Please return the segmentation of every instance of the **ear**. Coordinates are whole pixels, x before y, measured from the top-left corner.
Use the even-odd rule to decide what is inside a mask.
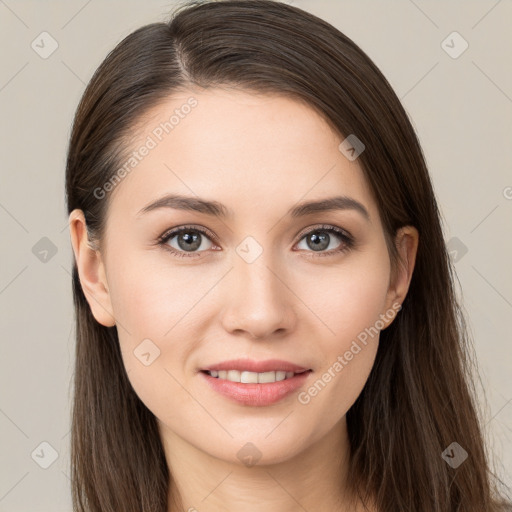
[[[399,312],[398,305],[401,306],[407,294],[412,276],[416,259],[417,250],[419,242],[419,234],[416,228],[412,226],[404,226],[398,230],[395,238],[395,242],[399,255],[398,269],[391,272],[391,277],[386,299],[386,308],[381,317],[385,323],[384,329],[390,325],[398,312]],[[394,310],[394,315],[389,313]]]
[[[81,285],[94,317],[101,324],[107,327],[111,327],[115,325],[115,318],[114,318],[105,270],[100,251],[94,247],[88,237],[85,218],[82,210],[74,209],[69,216],[70,235]]]

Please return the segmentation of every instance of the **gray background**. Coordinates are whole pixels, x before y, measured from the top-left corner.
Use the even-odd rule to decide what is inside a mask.
[[[2,64],[0,71],[0,125],[2,186],[0,190],[0,225],[3,249],[0,276],[0,300],[2,333],[0,419],[2,466],[0,477],[0,511],[71,511],[69,468],[70,393],[74,359],[74,332],[70,273],[72,256],[64,197],[65,155],[72,117],[85,85],[104,57],[125,35],[146,23],[165,20],[174,3],[158,1],[28,1],[0,0],[0,37]],[[510,271],[512,220],[512,76],[511,1],[325,1],[287,0],[331,22],[367,52],[388,79],[410,115],[425,152],[442,213],[446,241],[452,252],[482,378],[481,400],[489,446],[497,455],[498,471],[508,485],[512,485],[512,335],[512,275]],[[459,55],[465,41],[470,45]],[[456,30],[464,40],[451,35]],[[51,55],[52,44],[59,46]]]

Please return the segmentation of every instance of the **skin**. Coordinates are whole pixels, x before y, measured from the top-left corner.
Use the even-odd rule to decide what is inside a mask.
[[[193,95],[199,103],[116,187],[109,206],[104,254],[89,247],[82,211],[74,210],[69,217],[72,244],[83,289],[96,321],[105,326],[116,325],[126,370],[134,390],[157,419],[170,471],[174,479],[169,493],[179,490],[185,510],[206,512],[266,510],[270,512],[367,510],[345,489],[348,447],[345,415],[362,390],[374,362],[379,336],[373,337],[308,404],[299,404],[297,391],[272,406],[256,407],[236,404],[209,388],[197,370],[211,364],[240,356],[260,360],[277,357],[314,370],[300,392],[308,388],[327,371],[361,333],[403,301],[409,288],[418,244],[418,231],[409,225],[398,232],[396,243],[405,262],[392,283],[390,261],[376,204],[357,161],[350,161],[337,149],[342,140],[312,108],[288,97],[215,89],[177,93],[148,112],[135,130],[129,147],[135,151],[153,130]],[[164,208],[136,216],[145,205],[170,192],[217,200],[235,212],[232,218],[222,220],[200,213]],[[199,234],[202,244],[193,257],[177,257],[155,242],[168,229],[185,225],[204,226],[216,235],[217,241]],[[285,217],[288,209],[303,201],[331,197],[335,192],[360,200],[370,213],[370,223],[354,210],[323,212],[296,219]],[[331,256],[320,256],[300,232],[323,223],[348,230],[357,244],[346,252],[333,252],[344,241],[331,233],[329,246],[319,251]],[[147,367],[133,353],[143,339],[151,339],[161,354]],[[253,237],[264,252],[250,264],[235,251],[247,236]],[[257,464],[249,467],[236,454],[249,441],[262,453]],[[166,243],[181,252],[177,235]]]

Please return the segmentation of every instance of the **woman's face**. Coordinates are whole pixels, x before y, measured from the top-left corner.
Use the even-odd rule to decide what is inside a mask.
[[[129,144],[132,158],[118,175],[121,182],[106,184],[102,190],[113,189],[107,220],[106,247],[98,274],[105,284],[105,293],[86,294],[96,319],[105,325],[116,324],[125,367],[135,392],[158,420],[161,431],[167,439],[178,439],[216,458],[243,463],[248,454],[263,464],[289,459],[328,434],[341,421],[362,390],[374,362],[378,344],[378,330],[389,326],[406,291],[408,280],[396,290],[390,281],[390,263],[377,208],[357,160],[338,148],[342,140],[312,108],[278,95],[256,96],[246,92],[214,89],[176,94],[150,111]],[[311,372],[274,383],[262,383],[273,374],[254,376],[254,372],[244,373],[246,380],[261,379],[262,384],[232,383],[206,375],[203,370],[237,358],[255,361],[281,360]],[[340,207],[300,209],[300,205],[343,196],[353,202],[334,201]],[[159,242],[159,238],[172,229],[187,226],[188,231]],[[167,195],[184,196],[183,200],[150,206]],[[262,369],[285,371],[278,362]],[[215,207],[198,206],[200,201],[215,202]],[[327,231],[330,227],[341,229],[342,235]]]

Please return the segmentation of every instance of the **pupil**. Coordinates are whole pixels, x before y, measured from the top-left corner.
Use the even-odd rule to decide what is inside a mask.
[[[325,249],[329,244],[329,236],[325,233],[319,235],[318,234],[314,234],[310,235],[309,239],[312,241],[312,245],[308,244],[313,249]]]
[[[181,249],[188,251],[196,249],[200,247],[200,240],[199,242],[200,235],[196,233],[197,234],[190,234],[191,232],[183,233],[178,237],[178,243]],[[182,240],[185,240],[185,243],[182,243]]]

